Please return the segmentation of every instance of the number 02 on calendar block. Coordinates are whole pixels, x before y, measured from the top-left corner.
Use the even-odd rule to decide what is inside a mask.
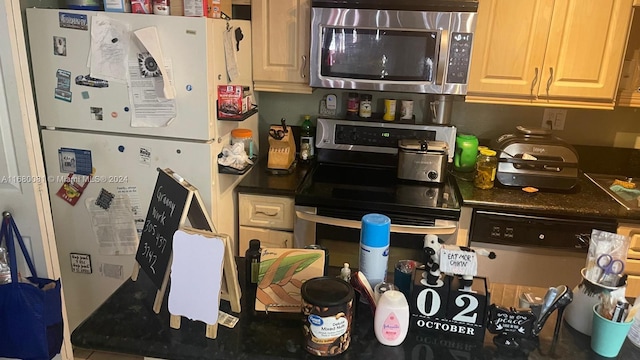
[[[486,307],[489,302],[489,296],[486,279],[481,277],[474,277],[471,291],[460,290],[462,285],[457,277],[445,276],[435,285],[428,285],[425,279],[423,270],[416,270],[413,282],[413,287],[409,301],[411,314],[410,323],[413,331],[436,332],[469,338],[479,341],[484,341],[486,316]]]

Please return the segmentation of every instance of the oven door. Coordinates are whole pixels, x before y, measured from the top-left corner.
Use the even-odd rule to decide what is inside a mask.
[[[326,248],[329,254],[329,262],[330,266],[342,267],[343,263],[348,262],[353,268],[357,268],[359,261],[359,248],[361,221],[318,215],[318,207],[296,206],[296,222],[294,228],[294,247],[302,247],[313,244],[321,245]],[[406,216],[402,217],[407,221],[401,221],[402,224],[392,222],[391,226],[389,258],[388,263],[388,272],[392,272],[394,266],[398,260],[409,259],[423,262],[424,235],[435,234],[449,244],[455,244],[458,226],[458,222],[453,220],[436,220],[430,225],[408,225],[413,221]],[[422,219],[416,218],[415,224],[420,223]],[[387,214],[390,218],[394,218],[392,214]]]
[[[465,94],[472,37],[472,32],[475,27],[475,13],[354,9],[313,8],[312,13],[310,75],[310,86],[367,90],[447,94]]]

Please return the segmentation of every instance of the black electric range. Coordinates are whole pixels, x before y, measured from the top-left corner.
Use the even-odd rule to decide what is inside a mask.
[[[295,199],[296,205],[316,207],[319,215],[352,220],[359,220],[365,214],[373,212],[382,213],[390,217],[393,223],[412,225],[434,225],[435,219],[458,220],[460,211],[460,198],[452,176],[445,177],[444,183],[429,183],[397,179],[397,141],[404,138],[414,138],[445,141],[451,150],[455,145],[455,127],[439,125],[418,125],[318,119],[317,142],[318,162],[315,167],[306,177]]]

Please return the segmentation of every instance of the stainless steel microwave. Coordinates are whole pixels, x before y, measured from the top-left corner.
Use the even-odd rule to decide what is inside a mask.
[[[311,87],[440,94],[466,94],[472,44],[476,21],[477,0],[431,0],[421,1],[399,0],[388,1],[382,0],[313,0],[311,16],[310,83]]]

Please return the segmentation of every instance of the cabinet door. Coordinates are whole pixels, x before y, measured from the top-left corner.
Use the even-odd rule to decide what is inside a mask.
[[[502,0],[483,0],[479,2],[478,17],[473,45],[468,90],[468,96],[491,96],[502,95],[506,97],[512,96],[529,99],[534,99],[541,79],[542,66],[553,5],[553,0],[532,0],[524,1]]]
[[[637,297],[640,293],[640,225],[636,224],[627,224],[621,223],[618,227],[617,233],[629,237],[630,242],[629,249],[625,266],[625,273],[629,275],[627,282],[627,289],[626,293],[628,297]]]
[[[310,0],[260,0],[252,2],[253,63],[253,74],[255,91],[294,92],[312,93],[309,84],[309,50],[310,28]]]
[[[262,248],[291,248],[293,245],[293,233],[290,232],[266,229],[244,226],[240,226],[239,237],[239,256],[244,256],[248,247],[250,239],[256,239],[260,240]]]
[[[631,0],[556,0],[553,15],[538,96],[542,99],[567,98],[573,99],[580,98],[597,99],[612,101],[615,96],[622,68],[623,60],[633,9]]]

